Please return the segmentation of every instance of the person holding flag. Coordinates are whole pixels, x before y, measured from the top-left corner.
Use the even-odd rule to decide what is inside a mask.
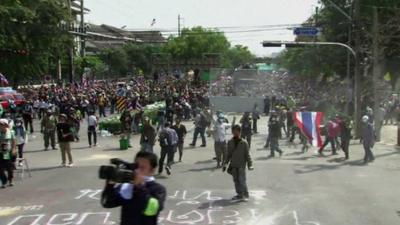
[[[333,119],[329,120],[325,127],[326,127],[326,138],[324,143],[320,149],[318,150],[318,154],[323,155],[323,150],[330,142],[332,150],[332,155],[337,155],[336,148],[336,144],[335,140],[338,133],[337,133],[339,126],[335,121],[334,117]]]

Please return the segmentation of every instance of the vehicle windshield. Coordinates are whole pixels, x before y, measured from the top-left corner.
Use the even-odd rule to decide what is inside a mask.
[[[0,2],[0,225],[287,225],[395,225],[400,223],[400,89],[400,0],[33,0]]]

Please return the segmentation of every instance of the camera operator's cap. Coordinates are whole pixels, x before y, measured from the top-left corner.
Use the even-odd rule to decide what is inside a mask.
[[[1,126],[5,126],[8,127],[9,125],[9,123],[7,119],[0,119],[0,124]]]

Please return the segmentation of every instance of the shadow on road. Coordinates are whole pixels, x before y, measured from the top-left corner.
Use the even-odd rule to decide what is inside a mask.
[[[277,157],[265,156],[263,157],[259,157],[255,159],[256,161],[265,160],[270,160],[275,158]]]
[[[229,199],[220,199],[222,200],[218,200],[210,202],[204,202],[197,208],[200,209],[207,209],[217,207],[225,207],[235,205],[237,205],[241,203],[241,201],[233,201]]]
[[[72,147],[71,150],[89,150],[90,149],[89,146],[82,146],[78,147]]]
[[[284,155],[286,156],[296,156],[303,155],[306,153],[300,152],[291,152],[293,153],[288,153]]]
[[[346,161],[345,157],[340,157],[342,158],[336,158],[327,160],[327,162],[334,163],[340,163]]]
[[[216,162],[215,160],[209,159],[211,160],[207,160],[199,161],[195,162],[195,164],[208,164]]]
[[[341,168],[343,166],[366,166],[368,165],[363,162],[363,159],[356,160],[350,161],[343,160],[343,158],[334,158],[336,159],[331,159],[327,160],[328,162],[333,163],[338,163],[336,164],[332,164],[328,165],[324,164],[306,165],[295,165],[297,166],[301,166],[301,168],[300,169],[296,169],[293,171],[297,174],[303,174],[321,171],[326,170],[333,170]],[[386,157],[391,155],[395,155],[400,154],[400,152],[398,151],[394,151],[392,152],[376,155],[375,154],[375,159]]]
[[[221,168],[216,168],[214,165],[213,167],[199,168],[195,168],[187,170],[187,172],[195,172],[208,171],[213,171],[222,169],[221,170],[223,169]]]
[[[50,167],[41,167],[30,169],[31,172],[42,171],[46,171],[56,169],[60,169],[63,167],[57,166],[54,166]]]
[[[102,151],[122,151],[118,148],[105,148],[107,149],[102,149]]]
[[[302,156],[304,157],[294,158],[286,158],[283,160],[294,160],[303,161],[308,160],[316,157],[312,156]]]
[[[37,149],[35,150],[25,150],[22,152],[27,153],[31,153],[29,154],[34,153],[38,153],[45,152],[45,150],[43,149]],[[50,151],[55,151],[53,150],[47,150]]]

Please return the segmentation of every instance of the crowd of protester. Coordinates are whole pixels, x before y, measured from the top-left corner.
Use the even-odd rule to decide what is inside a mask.
[[[309,148],[309,141],[293,120],[293,111],[315,111],[319,106],[319,102],[328,102],[333,106],[340,106],[346,100],[345,93],[346,87],[330,81],[322,89],[314,82],[286,74],[262,74],[255,83],[245,79],[237,79],[231,74],[225,73],[210,85],[206,82],[172,76],[162,76],[155,79],[146,79],[139,77],[124,80],[92,82],[84,86],[73,84],[64,86],[44,85],[37,87],[24,87],[17,90],[26,97],[26,103],[16,106],[9,103],[9,108],[5,109],[0,122],[0,141],[4,148],[0,162],[0,176],[3,187],[7,184],[13,185],[13,165],[23,166],[23,152],[27,132],[34,133],[33,120],[40,119],[40,131],[43,135],[44,143],[44,150],[57,149],[57,141],[61,154],[61,167],[72,167],[74,162],[69,143],[80,140],[79,132],[82,122],[86,120],[89,147],[96,147],[99,119],[119,112],[121,124],[121,133],[128,138],[133,134],[140,134],[140,151],[153,152],[153,148],[158,140],[160,145],[159,174],[165,170],[170,176],[175,152],[179,152],[179,162],[183,159],[184,140],[188,131],[181,121],[194,120],[193,140],[188,146],[195,147],[198,136],[202,137],[200,147],[207,147],[207,136],[213,135],[217,167],[225,168],[234,160],[240,160],[240,165],[247,164],[252,169],[251,159],[248,152],[252,145],[252,135],[258,133],[257,122],[263,115],[269,116],[267,141],[264,147],[270,149],[270,157],[275,157],[275,152],[282,156],[283,152],[279,145],[280,139],[286,139],[290,143],[296,142],[296,136],[302,145],[302,151],[306,153]],[[375,140],[379,141],[380,137],[371,137],[372,126],[379,135],[382,124],[393,123],[398,120],[400,102],[397,96],[391,96],[380,104],[379,110],[375,112],[370,108],[366,108],[363,119],[366,129],[363,133],[363,141],[366,152],[366,164],[374,160],[371,148]],[[349,159],[349,145],[352,134],[352,121],[344,114],[327,114],[323,133],[326,137],[324,144],[318,151],[321,156],[326,145],[331,144],[332,155],[338,154],[338,149],[342,149],[345,155],[345,159]],[[221,111],[214,112],[208,97],[214,95],[233,96],[243,94],[249,96],[264,96],[264,107],[254,106],[253,111],[247,111],[237,122],[235,117],[231,124]],[[143,115],[143,108],[147,105],[164,100],[166,108],[157,112],[157,126],[153,126],[151,119]],[[239,143],[247,159],[236,159],[231,150]],[[240,186],[243,171],[241,170],[233,174],[235,182]],[[230,126],[235,137],[230,142],[226,138],[226,131]],[[249,197],[246,189],[237,191],[239,199]],[[122,110],[118,102],[122,97],[125,102]]]

